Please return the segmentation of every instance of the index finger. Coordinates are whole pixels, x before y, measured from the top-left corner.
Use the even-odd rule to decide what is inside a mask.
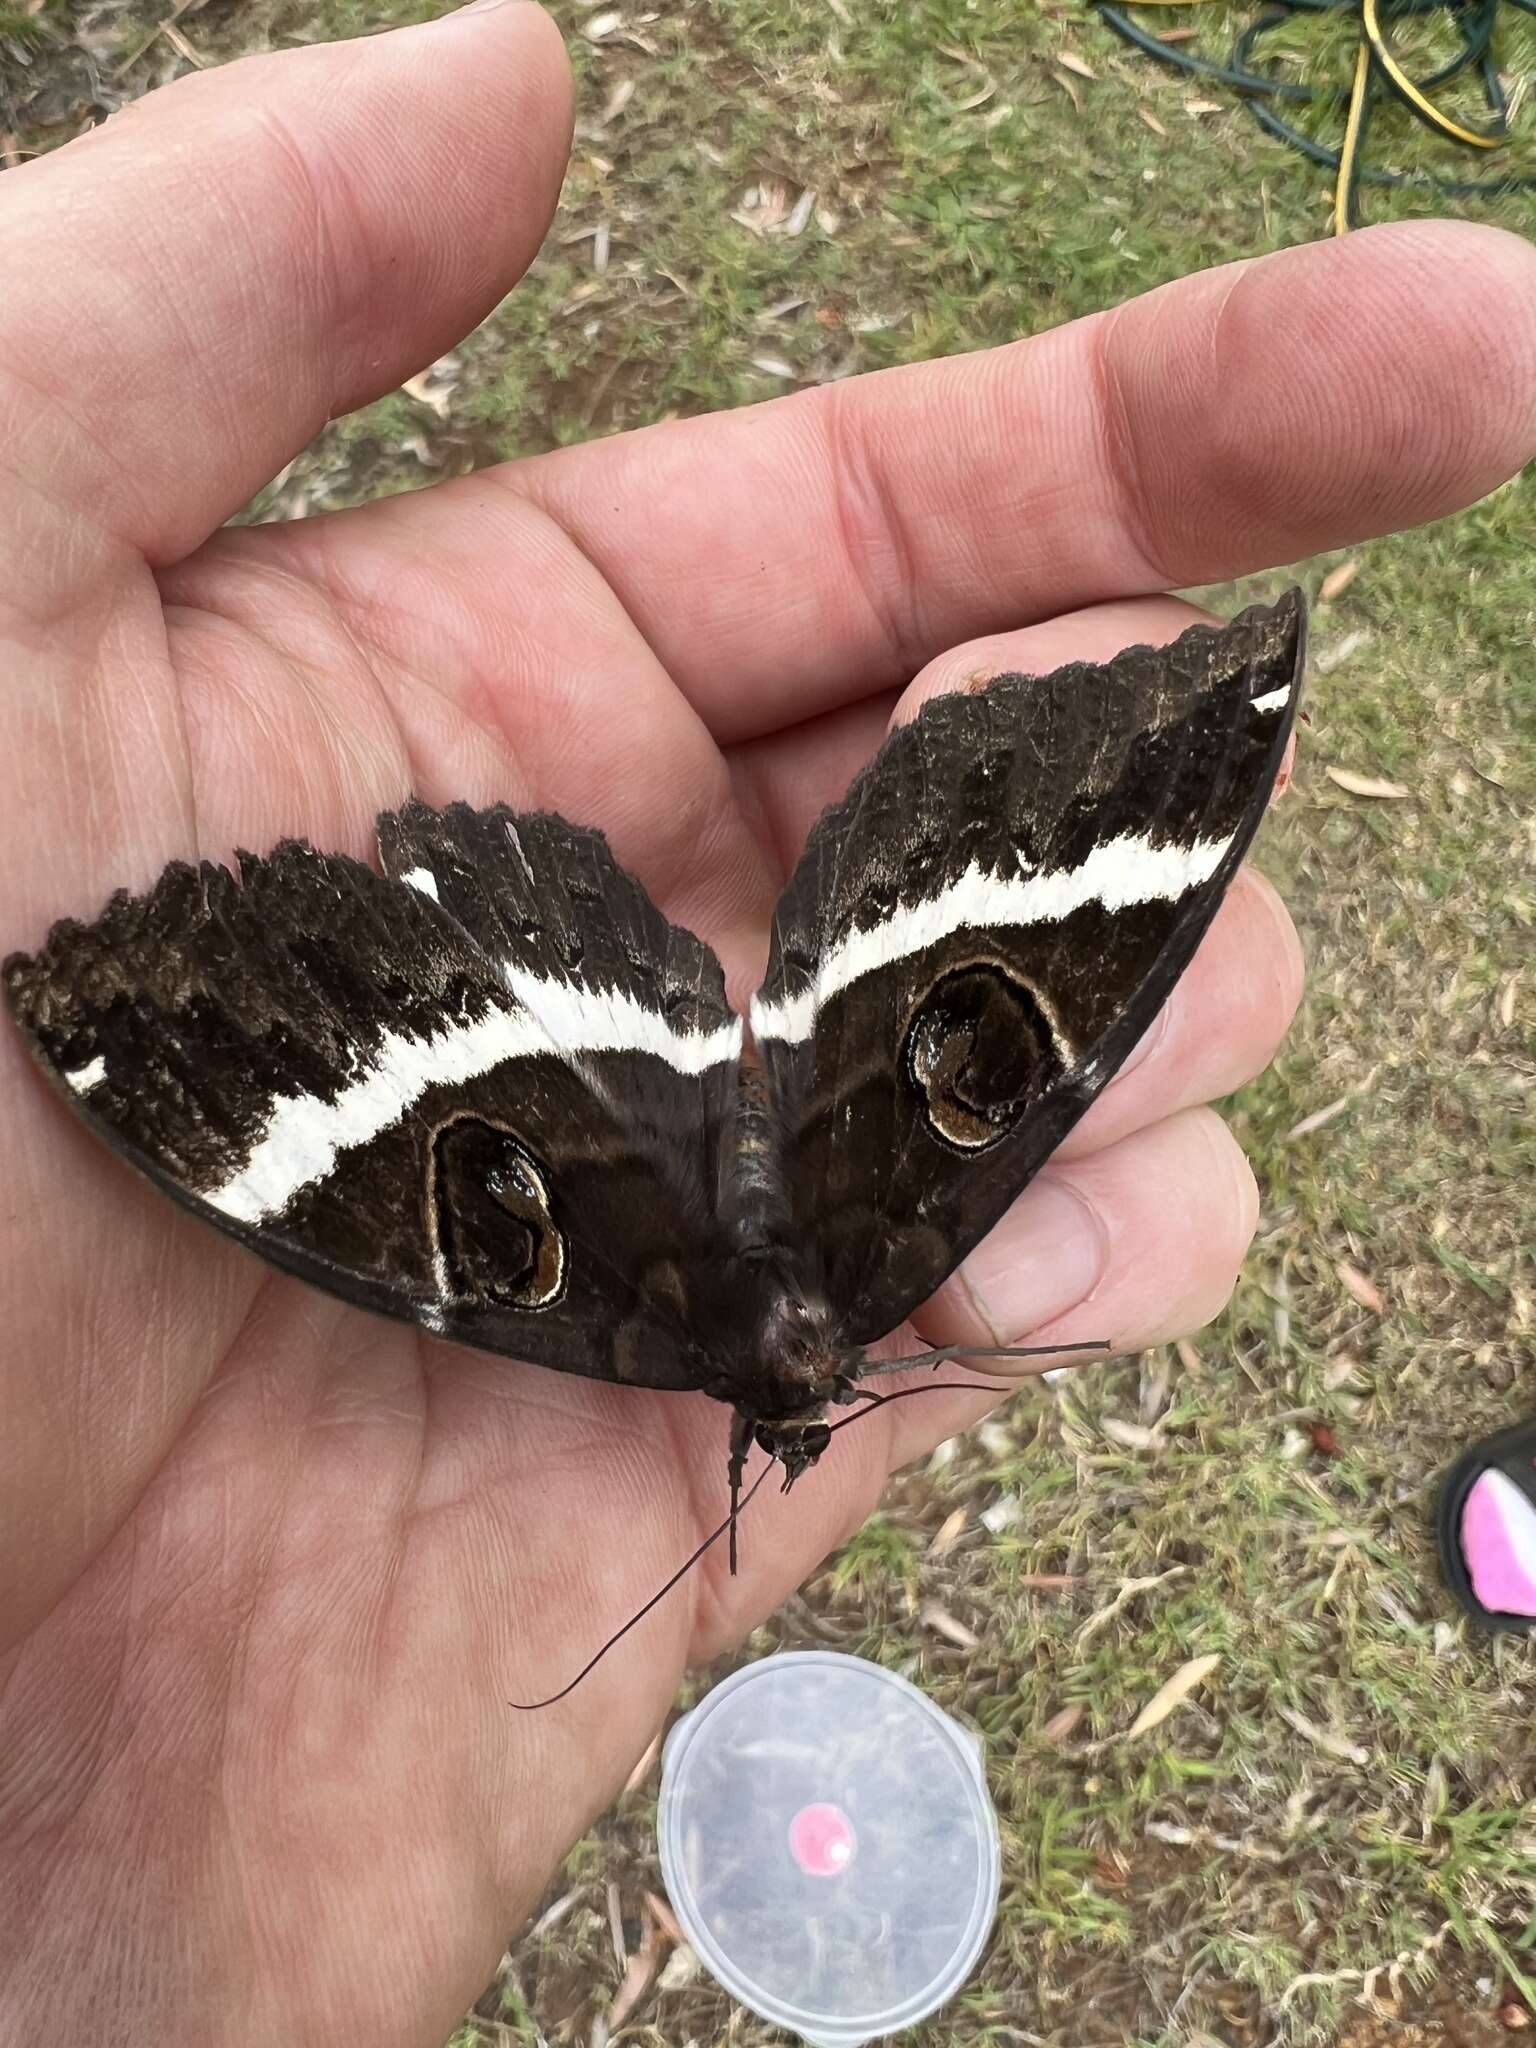
[[[1500,230],[1442,221],[1388,225],[1185,278],[1103,314],[982,354],[878,373],[730,414],[668,424],[516,465],[498,474],[560,523],[608,579],[633,621],[722,741],[746,739],[907,679],[952,644],[1114,598],[1216,581],[1438,517],[1479,498],[1536,452],[1536,249]]]

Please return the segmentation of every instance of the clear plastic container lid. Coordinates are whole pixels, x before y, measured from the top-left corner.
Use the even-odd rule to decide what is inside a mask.
[[[741,2003],[817,2048],[848,2048],[915,2024],[953,1997],[977,1961],[994,1918],[1001,1879],[998,1831],[975,1739],[904,1679],[860,1658],[823,1652],[778,1654],[734,1673],[673,1727],[664,1749],[658,1823],[660,1857],[666,1888],[679,1922],[710,1973]]]

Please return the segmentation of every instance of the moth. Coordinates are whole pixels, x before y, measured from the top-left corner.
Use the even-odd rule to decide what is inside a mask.
[[[827,1447],[829,1405],[853,1401],[875,1345],[927,1299],[1009,1207],[1143,1035],[1190,959],[1260,823],[1297,709],[1304,660],[1305,606],[1296,591],[1221,628],[1194,627],[1172,645],[942,694],[896,731],[815,827],[777,907],[765,980],[750,1007],[750,1044],[710,948],[664,918],[598,834],[555,815],[408,802],[378,819],[379,869],[292,840],[226,868],[173,862],[147,894],[115,893],[95,922],[60,921],[41,950],[4,963],[9,1008],[42,1068],[87,1123],[162,1189],[278,1267],[351,1302],[467,1345],[596,1380],[711,1396],[732,1409],[732,1497],[754,1440],[795,1477]]]

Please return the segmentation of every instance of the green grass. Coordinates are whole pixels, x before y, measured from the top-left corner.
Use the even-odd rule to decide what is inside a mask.
[[[1536,1351],[1536,1138],[1532,1124],[1536,759],[1536,497],[1527,478],[1456,520],[1359,550],[1359,578],[1315,619],[1316,668],[1295,790],[1265,830],[1260,857],[1294,904],[1312,964],[1308,1004],[1272,1070],[1229,1107],[1266,1191],[1261,1232],[1230,1314],[1181,1356],[1133,1361],[1033,1397],[930,1469],[900,1476],[880,1513],[748,1647],[833,1643],[904,1669],[984,1733],[1006,1849],[1005,1901],[992,1947],[961,2000],[919,2035],[924,2044],[1387,2041],[1365,1996],[1393,2000],[1418,2045],[1502,2039],[1485,2009],[1503,1986],[1536,1978],[1536,1657],[1518,1642],[1473,1639],[1436,1585],[1425,1522],[1434,1475],[1459,1443],[1528,1411]],[[454,356],[446,419],[402,394],[334,426],[249,515],[274,516],[428,483],[447,471],[883,365],[1014,338],[1200,267],[1325,232],[1329,179],[1259,133],[1241,107],[1133,56],[1080,7],[1001,0],[694,0],[645,20],[648,49],[574,34],[589,12],[556,8],[574,43],[583,121],[558,225],[526,286]],[[604,1888],[615,1883],[634,1932],[654,1864],[652,1778],[575,1852],[552,1897],[570,1902],[547,1933],[521,1941],[460,2040],[587,2042],[617,1988]],[[204,57],[427,15],[436,7],[211,0],[179,25]],[[33,64],[0,68],[0,122],[26,151],[65,139],[80,60],[64,6],[27,20]],[[666,2044],[771,2038],[683,1967],[629,2021],[624,2038]],[[95,11],[134,61],[112,89],[131,95],[185,65],[139,0]],[[1319,77],[1348,75],[1343,21],[1299,19],[1263,47]],[[1145,1738],[1125,1734],[1141,1705],[1190,1657],[1222,1659],[1195,1697]],[[1374,132],[1379,162],[1463,171],[1389,113]],[[1329,765],[1398,780],[1409,797],[1373,804],[1331,783]],[[1127,1451],[1100,1425],[1158,1415],[1160,1448]],[[1536,28],[1510,11],[1504,69],[1531,72]],[[1530,231],[1536,202],[1512,198],[1456,208]],[[1427,210],[1422,191],[1368,193],[1371,219]],[[802,233],[754,233],[732,214],[779,221],[813,190]],[[1508,167],[1536,168],[1536,117],[1527,101]],[[983,1644],[959,1650],[922,1619],[934,1603]],[[1360,1306],[1339,1278],[1342,1261],[1380,1288],[1383,1313]],[[1279,590],[1290,571],[1206,595],[1217,605]],[[1224,53],[1232,19],[1214,7],[1200,47]],[[966,1529],[941,1557],[931,1536],[957,1507]],[[1345,1109],[1308,1137],[1286,1133],[1341,1096]],[[1128,1580],[1157,1579],[1085,1636]],[[1014,1519],[994,1537],[978,1517],[1006,1499]],[[1332,1428],[1338,1456],[1315,1449],[1310,1423]],[[1329,563],[1296,565],[1314,595]]]

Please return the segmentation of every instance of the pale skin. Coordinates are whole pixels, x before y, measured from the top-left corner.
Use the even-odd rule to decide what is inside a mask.
[[[1382,230],[1206,275],[1021,345],[602,443],[294,528],[217,529],[327,418],[393,386],[460,338],[515,280],[548,223],[568,140],[569,85],[558,37],[537,10],[511,3],[419,30],[251,61],[162,91],[85,141],[0,179],[0,882],[6,950],[182,857],[264,848],[284,832],[366,856],[375,812],[405,796],[539,804],[600,825],[666,910],[717,945],[741,1001],[763,965],[769,911],[809,820],[920,694],[1000,667],[1035,669],[1178,631],[1190,614],[1163,594],[1444,514],[1492,488],[1536,445],[1536,256],[1509,236],[1445,224]],[[0,1036],[0,2035],[116,2041],[434,2044],[445,2036],[582,1827],[612,1796],[661,1720],[684,1666],[737,1640],[867,1513],[887,1472],[982,1412],[985,1396],[911,1400],[846,1433],[786,1500],[765,1488],[744,1527],[741,1577],[717,1554],[559,1709],[521,1717],[505,1702],[555,1688],[721,1514],[728,1415],[710,1402],[595,1386],[447,1347],[273,1276],[139,1182],[44,1093],[8,1027]],[[969,1266],[918,1318],[908,1340],[1144,1344],[1195,1329],[1225,1301],[1256,1220],[1252,1175],[1209,1107],[1269,1061],[1299,996],[1300,949],[1271,888],[1244,877],[1144,1049]]]

